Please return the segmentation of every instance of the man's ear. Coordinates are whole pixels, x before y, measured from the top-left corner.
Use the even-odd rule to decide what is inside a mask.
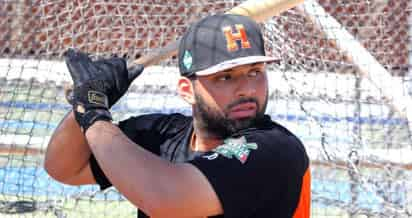
[[[191,80],[185,77],[181,77],[178,81],[178,92],[181,97],[188,103],[191,105],[192,105],[195,103],[194,90],[193,84]]]

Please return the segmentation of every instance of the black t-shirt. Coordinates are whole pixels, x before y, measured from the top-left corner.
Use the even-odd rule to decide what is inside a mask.
[[[225,140],[224,144],[209,152],[195,152],[191,150],[189,145],[193,130],[192,117],[188,117],[181,114],[151,114],[130,118],[119,123],[120,129],[132,140],[137,144],[169,161],[176,163],[188,162],[194,165],[205,175],[217,194],[223,206],[224,215],[215,217],[237,218],[288,217],[292,217],[297,207],[301,193],[303,177],[309,166],[309,161],[303,145],[294,135],[285,128],[270,120],[269,116],[265,116],[264,120],[254,128],[243,130]],[[96,180],[102,189],[108,188],[111,184],[98,165],[93,155],[90,160],[92,170]],[[139,211],[139,218],[148,217]]]

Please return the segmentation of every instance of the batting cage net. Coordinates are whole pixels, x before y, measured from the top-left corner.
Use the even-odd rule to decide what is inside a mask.
[[[312,217],[412,217],[412,103],[412,73],[410,66],[411,1],[407,0],[370,0],[366,1],[306,0],[304,3],[262,23],[268,52],[281,58],[281,63],[270,65],[268,73],[270,89],[267,113],[274,119],[298,135],[305,145],[311,159],[312,181]],[[192,22],[208,15],[226,11],[242,2],[233,0],[141,0],[131,1],[75,0],[0,0],[0,217],[136,217],[136,209],[113,188],[102,192],[95,186],[70,186],[61,184],[49,177],[43,168],[44,155],[51,133],[71,107],[65,100],[64,87],[72,83],[61,54],[68,48],[73,47],[95,55],[108,56],[115,54],[132,60],[176,40]],[[133,84],[127,94],[112,110],[116,121],[135,115],[154,112],[178,112],[190,114],[190,108],[176,93],[176,80],[179,76],[175,57],[148,68]]]

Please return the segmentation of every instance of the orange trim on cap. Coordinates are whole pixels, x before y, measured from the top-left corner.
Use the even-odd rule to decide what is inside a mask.
[[[295,211],[293,218],[308,218],[310,217],[311,199],[311,179],[310,168],[308,167],[303,177],[303,181],[302,184],[300,197],[299,201],[298,206]]]

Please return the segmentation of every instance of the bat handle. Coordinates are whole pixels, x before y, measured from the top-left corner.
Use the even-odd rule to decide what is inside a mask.
[[[151,66],[157,64],[161,61],[174,56],[177,55],[177,51],[179,44],[180,40],[176,40],[164,47],[150,52],[150,53],[143,56],[130,63],[128,67],[129,69],[133,67],[134,65],[141,64],[145,67]],[[65,86],[64,89],[66,100],[70,103],[72,102],[73,98],[73,87],[71,86]]]
[[[180,40],[180,39],[170,43],[166,46],[155,50],[150,52],[150,53],[143,56],[137,59],[131,63],[132,66],[136,64],[141,64],[145,67],[151,66],[157,64],[161,61],[172,57],[176,55],[177,55],[177,51],[179,46]]]

